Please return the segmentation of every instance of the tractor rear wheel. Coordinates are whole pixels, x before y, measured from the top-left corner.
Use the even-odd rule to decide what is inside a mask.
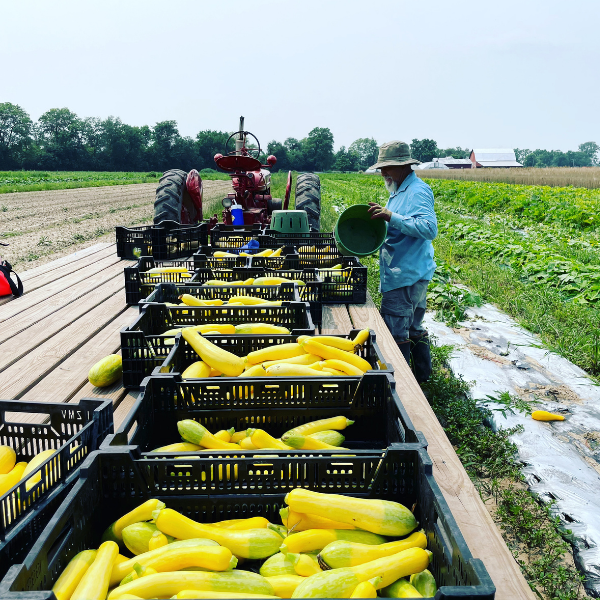
[[[160,179],[156,192],[154,207],[154,224],[158,224],[167,220],[174,221],[181,224],[181,218],[184,192],[186,188],[185,184],[187,173],[180,170],[174,169],[165,172]]]
[[[303,210],[307,213],[309,225],[317,231],[320,231],[321,196],[320,187],[320,180],[317,175],[310,173],[303,173],[298,175],[296,184],[295,199],[295,206],[296,210]]]

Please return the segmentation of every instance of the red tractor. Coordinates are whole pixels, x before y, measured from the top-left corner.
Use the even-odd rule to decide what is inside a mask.
[[[216,154],[214,160],[219,169],[228,173],[232,180],[233,191],[223,199],[222,223],[227,224],[242,224],[232,217],[232,208],[241,207],[244,225],[260,224],[262,227],[270,225],[272,211],[288,209],[292,183],[292,172],[288,172],[286,191],[283,200],[271,197],[271,174],[269,170],[276,164],[277,160],[273,155],[268,156],[264,165],[259,160],[261,152],[260,143],[254,134],[244,130],[244,118],[240,117],[240,130],[231,135],[226,142],[224,154]],[[188,173],[178,170],[166,171],[161,178],[156,193],[154,223],[158,224],[166,220],[184,224],[198,224],[203,220],[202,201],[203,188],[200,174],[194,169]],[[306,173],[298,175],[296,186],[296,210],[305,210],[308,216],[309,224],[318,231],[320,218],[320,182],[317,175]],[[209,229],[213,228],[219,221],[216,213],[209,221]],[[231,148],[233,139],[236,148]]]

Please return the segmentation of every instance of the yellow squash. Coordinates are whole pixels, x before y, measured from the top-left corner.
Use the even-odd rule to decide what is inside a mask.
[[[245,530],[232,530],[198,523],[171,509],[164,509],[159,512],[156,518],[156,526],[164,533],[180,539],[185,539],[201,537],[211,539],[228,548],[234,555],[246,558],[256,559],[265,558],[278,552],[281,544],[281,537],[274,531],[268,528],[264,528]]]
[[[290,531],[299,532],[311,529],[342,529],[351,530],[356,529],[353,525],[337,522],[327,518],[315,515],[298,513],[286,507],[279,510],[283,525]]]
[[[298,343],[302,343],[307,340],[312,339],[324,345],[336,348],[349,352],[354,353],[355,349],[355,345],[353,341],[343,337],[330,336],[324,335],[315,337],[304,335],[297,339]]]
[[[342,372],[343,374],[351,376],[363,376],[363,371],[357,367],[347,362],[341,360],[331,359],[319,362],[320,367],[324,369],[327,368],[335,369]]]
[[[158,531],[154,532],[148,543],[148,552],[165,546],[169,543],[169,539],[162,532]]]
[[[228,529],[242,530],[246,529],[267,528],[270,522],[264,517],[257,516],[251,518],[227,520],[210,524],[213,526]]]
[[[214,437],[224,442],[230,442],[232,436],[235,431],[234,427],[229,429],[230,430],[221,430],[215,433]]]
[[[321,361],[320,357],[313,355],[304,353],[302,355],[286,359],[273,360],[264,362],[262,366],[266,369],[266,368],[278,363],[294,364],[308,366],[312,365],[314,369],[315,368],[320,368],[319,364]]]
[[[376,545],[383,544],[386,540],[384,537],[370,532],[357,530],[314,529],[291,534],[284,539],[283,543],[280,547],[281,552],[304,553],[316,550],[321,550],[334,541],[339,540],[355,541],[364,544]]]
[[[118,545],[112,541],[106,541],[100,545],[97,551],[95,559],[84,574],[76,588],[71,596],[71,600],[105,600],[109,587],[109,582],[113,564],[119,552]]]
[[[88,379],[91,384],[97,387],[106,387],[118,381],[122,375],[122,356],[115,354],[111,354],[93,365],[88,374]]]
[[[437,590],[437,585],[434,577],[428,569],[426,569],[410,576],[410,584],[415,587],[420,594],[424,597],[435,597]]]
[[[243,377],[263,377],[268,375],[265,370],[261,364],[255,364],[244,371]]]
[[[286,556],[293,564],[296,574],[300,575],[304,577],[309,577],[317,573],[321,572],[321,568],[319,566],[315,555],[303,553],[288,553]]]
[[[69,600],[83,577],[92,563],[95,561],[97,550],[84,550],[76,555],[69,563],[53,586],[52,591],[58,600]]]
[[[252,443],[256,448],[263,449],[273,449],[288,450],[292,448],[281,441],[274,438],[265,431],[261,429],[255,429],[250,437]]]
[[[53,467],[52,463],[49,463],[46,468],[42,469],[32,477],[27,480],[28,475],[42,465],[42,464],[56,453],[56,449],[50,449],[41,452],[34,457],[28,464],[21,476],[21,480],[27,479],[26,488],[27,492],[41,480],[43,472],[47,469],[48,473],[43,475],[46,477],[50,477],[52,473]]]
[[[427,539],[424,533],[422,531],[413,533],[405,539],[381,544],[376,546],[347,541],[340,540],[333,542],[325,547],[320,553],[320,558],[325,564],[331,568],[339,568],[356,566],[380,558],[393,555],[410,548],[415,547],[425,549],[427,544]]]
[[[288,431],[284,435],[288,434],[303,435],[303,436],[310,435],[314,433],[326,430],[343,430],[355,422],[343,416],[332,417],[308,422],[298,426]]]
[[[282,437],[282,442],[292,448],[300,450],[314,450],[325,449],[330,450],[345,449],[339,446],[334,446],[318,439],[314,438],[309,435],[305,436],[294,434],[285,434]]]
[[[186,441],[190,443],[195,444],[211,449],[237,449],[236,445],[229,442],[225,442],[211,434],[205,427],[197,422],[190,419],[185,419],[177,423],[178,431],[181,437]]]
[[[346,362],[360,369],[363,373],[372,369],[371,365],[366,360],[355,354],[329,346],[320,343],[311,338],[303,342],[302,345],[306,352],[319,356],[326,360],[332,359]]]
[[[349,597],[358,584],[376,577],[382,577],[376,587],[381,588],[388,586],[399,579],[420,571],[426,568],[429,562],[429,557],[423,549],[417,548],[412,548],[392,556],[379,559],[354,567],[328,570],[309,577],[297,587],[291,598],[340,598]]]
[[[281,598],[291,598],[294,591],[306,578],[293,574],[285,574],[287,575],[266,576],[267,581],[272,585],[275,595]]]
[[[248,600],[255,599],[267,599],[278,600],[280,596],[275,596],[264,594],[256,594],[229,592],[207,591],[183,590],[173,597],[179,600],[194,599],[194,600],[207,599],[231,599],[235,600],[238,599],[242,600],[244,599]]]
[[[549,411],[537,410],[538,411],[533,411],[531,415],[534,420],[543,421],[561,421],[565,420],[565,417],[561,415],[548,412]]]
[[[390,585],[381,589],[380,592],[381,596],[385,598],[423,598],[422,594],[405,578],[403,577],[394,582]]]
[[[108,600],[120,600],[126,594],[133,594],[144,599],[159,598],[170,598],[184,590],[246,593],[274,595],[272,586],[266,579],[256,573],[238,570],[215,573],[211,572],[193,572],[185,571],[160,573],[139,579],[125,585],[113,589],[108,596]]]
[[[182,336],[196,352],[204,362],[213,368],[217,369],[228,376],[236,377],[242,374],[244,369],[244,360],[216,345],[204,338],[196,331],[190,328],[182,329]]]
[[[12,488],[20,482],[23,474],[27,466],[27,462],[18,462],[13,468],[10,472],[4,475],[0,475],[0,496],[4,495]]]
[[[268,376],[297,377],[332,377],[333,374],[314,369],[309,366],[294,364],[290,364],[283,362],[272,365],[266,369],[266,371]]]
[[[247,357],[249,363],[255,364],[273,360],[282,360],[288,358],[292,358],[306,354],[301,345],[297,343],[287,343],[268,347],[260,350],[249,353]]]
[[[254,335],[273,334],[289,334],[290,332],[288,328],[280,326],[264,323],[243,323],[235,326],[235,333],[240,334],[250,334]]]
[[[362,329],[356,336],[353,340],[352,340],[355,346],[362,346],[369,339],[370,335],[370,330],[368,329]]]
[[[362,582],[355,588],[350,597],[351,598],[377,598],[377,586],[380,584],[382,577],[378,576],[370,580]]]
[[[180,453],[185,452],[197,452],[206,449],[201,446],[187,442],[178,442],[165,446],[157,448],[150,452],[176,452]]]
[[[0,445],[0,475],[5,475],[9,473],[14,467],[16,463],[16,454],[13,448],[9,446],[4,445]]]
[[[196,361],[186,368],[181,375],[182,379],[199,378],[205,378],[210,376],[211,367],[207,364],[202,361]]]
[[[103,534],[102,541],[107,540],[105,539],[122,541],[122,532],[124,528],[135,523],[151,520],[153,511],[162,509],[166,505],[157,499],[150,499],[123,516],[110,526]]]
[[[170,544],[138,555],[131,559],[120,560],[113,563],[110,579],[110,587],[117,585],[133,568],[135,563],[144,566],[150,565],[160,560],[162,556],[167,550],[180,549],[191,549],[197,547],[219,547],[218,543],[211,540],[200,538],[175,541]]]
[[[354,498],[333,494],[325,494],[297,488],[286,495],[285,502],[294,510],[298,512],[315,514],[352,524],[364,530],[383,535],[397,537],[405,536],[414,530],[418,524],[412,512],[400,503],[383,500]]]

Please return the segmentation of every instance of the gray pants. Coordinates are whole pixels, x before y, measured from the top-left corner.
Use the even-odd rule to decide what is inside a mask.
[[[381,313],[384,320],[396,342],[400,343],[423,334],[425,330],[422,323],[426,309],[426,295],[429,281],[421,280],[412,285],[400,288],[383,293],[381,308]]]

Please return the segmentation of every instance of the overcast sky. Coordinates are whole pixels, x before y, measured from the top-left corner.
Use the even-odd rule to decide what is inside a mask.
[[[50,108],[67,107],[82,117],[117,116],[130,125],[152,125],[161,120],[176,120],[182,135],[194,136],[202,129],[236,130],[239,115],[246,116],[246,126],[264,144],[273,139],[302,138],[314,127],[329,127],[334,135],[336,148],[360,137],[373,137],[380,143],[392,139],[432,138],[442,147],[575,149],[580,142],[600,140],[600,0],[462,0],[458,1],[250,0],[203,1],[113,0],[0,0],[0,101],[18,104],[35,119]]]

